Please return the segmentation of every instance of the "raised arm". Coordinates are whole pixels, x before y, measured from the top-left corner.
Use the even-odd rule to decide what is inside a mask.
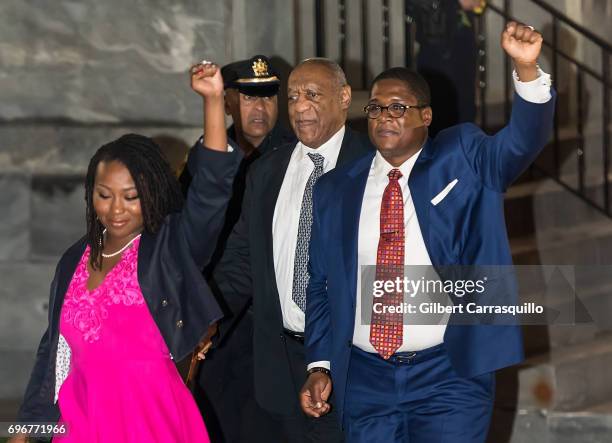
[[[227,138],[225,125],[224,106],[224,95],[223,80],[218,66],[213,63],[204,61],[191,68],[191,88],[203,98],[203,145],[210,149],[223,152],[227,152]]]
[[[550,80],[548,75],[543,73],[537,66],[537,59],[541,50],[542,36],[530,27],[513,22],[509,22],[501,35],[501,45],[505,52],[512,58],[516,73],[515,80],[516,89],[511,118],[507,126],[493,136],[488,136],[475,126],[465,126],[461,134],[461,146],[472,168],[485,185],[500,192],[504,191],[537,156],[548,140],[552,131],[554,108],[554,93],[550,88]]]
[[[215,249],[217,238],[223,226],[227,204],[231,196],[234,176],[242,157],[239,149],[229,149],[225,126],[223,88],[223,82],[218,65],[209,62],[196,65],[191,69],[191,88],[203,98],[204,120],[204,131],[203,142],[198,142],[190,153],[187,166],[192,177],[181,218],[182,231],[196,263],[203,268],[209,261]]]

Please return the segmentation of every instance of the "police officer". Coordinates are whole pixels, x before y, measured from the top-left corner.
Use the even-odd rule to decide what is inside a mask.
[[[198,384],[193,391],[204,418],[213,443],[250,442],[253,435],[262,435],[261,428],[266,426],[266,415],[261,413],[254,400],[253,381],[253,347],[252,336],[253,326],[251,306],[247,306],[240,312],[226,312],[229,321],[223,323],[229,330],[223,331],[223,341],[211,350],[199,370]],[[278,93],[281,80],[266,56],[257,55],[252,58],[231,63],[221,68],[225,91],[225,111],[234,121],[227,131],[228,137],[238,145],[245,155],[234,180],[232,197],[229,203],[225,221],[211,265],[204,271],[208,278],[224,250],[227,239],[240,214],[248,169],[253,162],[274,147],[296,140],[293,134],[278,122]],[[185,192],[190,181],[189,171],[185,167],[180,178]],[[224,306],[222,294],[217,294],[219,303]],[[209,278],[211,286],[214,290],[214,282]]]

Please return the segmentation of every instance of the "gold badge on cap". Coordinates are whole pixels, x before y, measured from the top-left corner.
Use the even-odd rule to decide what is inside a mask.
[[[252,67],[253,72],[256,77],[268,76],[268,63],[260,58],[257,59],[257,60],[253,62]]]

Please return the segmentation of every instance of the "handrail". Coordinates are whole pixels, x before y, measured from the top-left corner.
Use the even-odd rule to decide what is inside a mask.
[[[612,46],[610,44],[579,24],[574,21],[561,12],[554,8],[548,4],[541,0],[531,0],[531,1],[557,18],[561,21],[565,23],[579,32],[583,34],[599,46],[606,49],[607,51],[612,52]]]

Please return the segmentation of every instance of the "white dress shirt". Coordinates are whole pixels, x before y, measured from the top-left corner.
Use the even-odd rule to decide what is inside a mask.
[[[326,142],[317,149],[310,148],[298,142],[291,156],[287,170],[285,174],[275,207],[272,230],[273,238],[273,253],[275,274],[280,301],[284,327],[292,331],[303,332],[305,323],[305,315],[292,299],[295,254],[300,214],[304,192],[307,181],[314,169],[314,164],[307,154],[312,153],[318,153],[324,157],[324,173],[335,168],[345,132],[344,126]]]
[[[362,266],[371,266],[376,265],[377,252],[380,235],[380,215],[383,193],[389,182],[388,174],[394,167],[383,158],[378,150],[371,165],[365,189],[359,222],[358,249],[358,269],[355,320],[355,325],[352,344],[367,352],[376,352],[369,340],[370,330],[370,324],[363,324],[361,317],[361,274]],[[405,244],[404,265],[432,265],[431,261],[427,251],[408,184],[408,179],[421,150],[420,150],[398,167],[402,175],[398,181],[401,188],[404,204],[404,222]],[[395,352],[417,351],[442,343],[448,317],[447,315],[439,325],[412,325],[407,321],[403,321],[403,345]]]
[[[362,324],[361,311],[361,265],[375,265],[380,231],[380,210],[383,192],[389,181],[387,175],[393,167],[377,152],[372,162],[365,189],[359,223],[358,248],[358,276],[356,300],[355,325],[353,335],[353,345],[368,352],[377,352],[369,342],[370,324]],[[427,252],[408,186],[409,175],[421,151],[420,150],[399,166],[402,176],[399,180],[404,201],[405,265],[431,265],[431,260]],[[403,344],[396,352],[417,351],[442,343],[449,316],[445,315],[438,325],[411,325],[405,321],[403,328]],[[551,83],[550,76],[538,68],[538,78],[529,82],[521,82],[513,71],[514,88],[521,98],[532,103],[544,103],[551,99],[550,87]],[[308,364],[307,368],[318,367],[330,368],[330,361],[318,361]]]

